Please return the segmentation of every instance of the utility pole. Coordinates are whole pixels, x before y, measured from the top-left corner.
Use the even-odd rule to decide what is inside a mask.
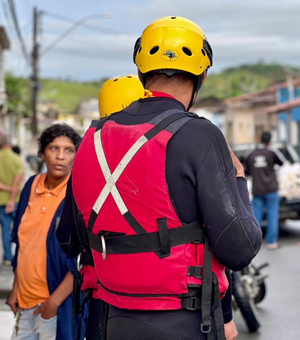
[[[32,133],[33,136],[37,136],[38,132],[37,106],[38,100],[38,93],[40,89],[39,78],[39,62],[42,57],[51,50],[77,28],[82,25],[87,21],[100,17],[110,19],[112,15],[108,14],[95,14],[87,16],[78,21],[73,21],[73,25],[68,29],[64,32],[49,45],[40,52],[40,45],[38,41],[38,35],[40,27],[40,20],[41,14],[48,13],[44,11],[38,11],[36,7],[34,7],[33,14],[33,47],[31,56],[32,58],[32,74],[31,78],[32,98],[32,119],[31,123]]]
[[[32,120],[31,124],[32,132],[33,136],[36,136],[38,133],[37,106],[38,99],[39,83],[39,71],[38,67],[39,59],[39,47],[37,35],[38,35],[39,18],[39,14],[36,7],[34,7],[33,14],[33,38],[32,61],[32,76],[31,80],[32,94]]]

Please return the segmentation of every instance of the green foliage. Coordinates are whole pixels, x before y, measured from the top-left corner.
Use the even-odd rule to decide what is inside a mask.
[[[39,100],[52,100],[57,102],[61,111],[62,112],[71,113],[75,113],[81,101],[86,99],[93,98],[98,98],[99,91],[102,85],[105,80],[101,80],[96,82],[88,82],[82,83],[57,80],[47,80],[45,79],[41,81],[41,88],[39,96]]]
[[[242,95],[246,93],[252,93],[262,91],[272,84],[286,80],[288,75],[292,76],[294,78],[300,76],[300,69],[276,64],[271,64],[257,63],[259,64],[247,65],[243,65],[239,67],[226,69],[222,73],[209,75],[199,93],[199,97],[201,98],[213,96],[222,99]]]
[[[8,111],[17,113],[21,116],[27,117],[31,115],[30,98],[30,81],[27,79],[19,77],[15,77],[12,73],[8,73],[5,75],[6,89],[8,100]]]

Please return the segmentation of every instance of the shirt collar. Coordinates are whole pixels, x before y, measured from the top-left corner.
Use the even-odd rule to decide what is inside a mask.
[[[69,179],[70,175],[62,182],[56,187],[54,189],[50,190],[45,187],[45,181],[47,177],[47,173],[43,173],[45,174],[41,174],[36,187],[36,192],[37,194],[50,193],[54,195],[59,196],[59,195],[66,185]]]
[[[145,94],[146,97],[164,97],[169,98],[176,99],[175,97],[163,92],[155,91],[151,91],[147,90]]]

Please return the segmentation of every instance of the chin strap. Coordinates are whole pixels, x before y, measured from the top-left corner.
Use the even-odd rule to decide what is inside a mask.
[[[194,105],[197,95],[197,91],[194,91],[193,95],[189,104],[187,108],[187,110],[188,112],[193,105]]]

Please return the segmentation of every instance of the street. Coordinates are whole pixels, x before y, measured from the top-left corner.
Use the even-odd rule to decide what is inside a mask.
[[[234,317],[239,333],[238,340],[298,340],[300,332],[299,314],[300,296],[298,291],[300,279],[300,247],[296,244],[300,240],[300,236],[282,236],[280,239],[280,248],[275,251],[268,251],[263,244],[260,252],[253,262],[256,266],[266,262],[270,263],[269,267],[263,269],[263,273],[270,276],[266,279],[267,290],[267,294],[264,300],[258,305],[257,312],[261,326],[258,332],[249,334],[246,325],[239,312],[235,312]]]
[[[234,312],[234,317],[239,333],[238,340],[298,340],[300,332],[299,314],[300,306],[300,295],[298,291],[300,279],[300,247],[297,243],[300,239],[300,233],[299,236],[295,235],[289,235],[281,236],[280,241],[280,248],[275,251],[268,251],[264,244],[259,254],[254,261],[254,265],[259,265],[265,262],[269,262],[269,267],[263,269],[263,273],[270,276],[266,279],[267,289],[267,296],[258,306],[257,312],[261,326],[258,332],[249,334],[244,321],[238,311]],[[0,340],[8,340],[10,338],[14,323],[14,318],[12,314],[4,303],[4,300],[0,300]],[[1,265],[1,279],[5,273]]]

